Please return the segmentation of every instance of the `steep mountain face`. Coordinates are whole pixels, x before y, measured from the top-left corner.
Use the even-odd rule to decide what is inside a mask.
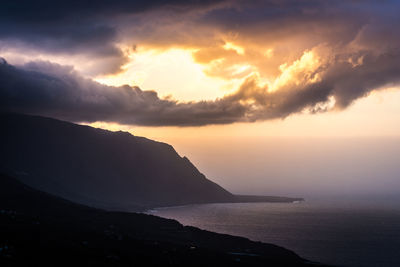
[[[125,132],[113,132],[43,117],[18,114],[0,113],[0,130],[0,171],[17,177],[25,183],[35,188],[59,195],[65,198],[94,206],[129,210],[157,206],[179,205],[195,203],[226,202],[234,201],[234,196],[223,188],[207,179],[196,168],[186,157],[180,157],[170,145],[135,136]]]

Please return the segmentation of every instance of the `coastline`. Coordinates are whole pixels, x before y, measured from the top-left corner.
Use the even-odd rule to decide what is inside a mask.
[[[287,201],[243,201],[221,202],[199,203],[194,203],[181,205],[163,206],[152,207],[145,209],[141,211],[132,211],[146,214],[152,214],[157,213],[158,210],[162,210],[178,208],[190,207],[199,205],[220,204],[226,204],[257,203],[281,203],[294,204],[303,202],[307,201],[303,198],[278,197],[274,196],[272,197],[274,198],[278,198],[287,199]],[[262,197],[267,198],[272,196],[253,196],[250,195],[245,197]]]
[[[17,180],[6,176],[1,176],[0,183],[0,210],[8,211],[0,214],[0,242],[7,246],[6,257],[0,256],[0,263],[17,266],[27,265],[54,266],[54,262],[58,262],[63,266],[69,266],[87,262],[95,263],[102,266],[125,266],[139,264],[143,266],[159,266],[167,264],[174,266],[208,266],[212,265],[227,266],[315,266],[292,251],[269,243],[255,242],[243,237],[217,233],[190,226],[184,226],[176,220],[162,218],[158,216],[129,212],[117,212],[91,208],[87,206],[74,203],[58,197],[34,189],[21,183]]]

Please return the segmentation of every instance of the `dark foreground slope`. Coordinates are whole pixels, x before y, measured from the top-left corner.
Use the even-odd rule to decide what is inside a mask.
[[[183,226],[176,221],[143,214],[115,212],[109,212],[79,205],[31,188],[8,176],[0,175],[0,266],[186,266],[307,266],[311,265],[292,252],[280,247],[269,244],[254,242],[244,238],[218,234],[191,227]]]
[[[0,136],[0,171],[16,177],[32,187],[81,203],[97,207],[132,210],[153,207],[199,203],[228,202],[282,201],[287,202],[297,200],[289,198],[257,198],[245,196],[238,197],[233,195],[218,185],[209,180],[185,157],[180,157],[170,145],[135,136],[125,132],[113,132],[44,117],[5,113],[0,113],[0,123],[1,127]]]

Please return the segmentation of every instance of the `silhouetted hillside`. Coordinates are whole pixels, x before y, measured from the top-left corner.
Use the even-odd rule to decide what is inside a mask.
[[[10,177],[0,174],[0,266],[289,266],[305,266],[314,265],[302,259],[292,252],[274,245],[251,241],[245,238],[213,233],[192,227],[183,226],[176,221],[143,214],[104,211],[73,203],[31,188]]]
[[[135,136],[125,132],[115,132],[84,126],[49,118],[17,114],[4,113],[0,115],[0,124],[2,128],[0,132],[0,171],[17,177],[25,183],[35,188],[58,195],[71,200],[97,207],[132,210],[149,207],[177,205],[196,203],[227,202],[268,201],[269,198],[258,198],[242,196],[236,197],[218,185],[205,178],[186,157],[180,157],[170,145]],[[279,201],[292,201],[297,199],[281,198]],[[270,198],[272,202],[277,198]]]

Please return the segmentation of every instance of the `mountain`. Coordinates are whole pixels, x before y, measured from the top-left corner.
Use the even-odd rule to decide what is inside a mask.
[[[105,211],[73,203],[47,193],[38,191],[6,175],[0,174],[0,266],[187,266],[316,266],[288,250],[274,245],[251,241],[245,238],[209,232],[192,227],[183,226],[176,221],[144,214]]]
[[[0,171],[16,177],[25,183],[37,189],[57,195],[67,199],[92,206],[120,210],[137,210],[152,207],[178,205],[197,203],[228,202],[292,201],[299,199],[270,197],[235,196],[207,178],[185,157],[180,157],[176,152],[173,147],[167,144],[132,135],[126,132],[114,132],[75,124],[50,118],[10,113],[0,113],[0,144],[1,148],[0,159]]]

